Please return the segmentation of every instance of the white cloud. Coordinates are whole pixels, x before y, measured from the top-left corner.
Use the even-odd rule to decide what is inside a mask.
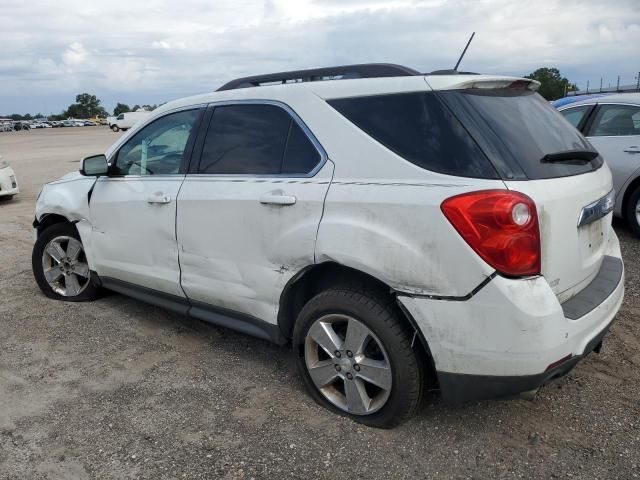
[[[55,2],[4,2],[0,16],[0,82],[0,113],[48,108],[56,112],[67,106],[81,90],[97,94],[108,106],[131,97],[134,103],[152,103],[213,89],[234,77],[281,70],[364,62],[396,62],[425,71],[452,67],[472,30],[477,32],[461,68],[490,73],[526,74],[540,66],[557,66],[565,76],[583,86],[589,78],[594,86],[603,75],[605,85],[621,74],[623,83],[631,83],[638,68],[633,62],[640,57],[640,12],[636,0],[543,0],[319,0],[182,0],[178,2],[165,0],[90,2],[78,0],[59,0]]]
[[[74,42],[63,52],[62,57],[62,61],[67,65],[71,66],[78,65],[82,64],[86,62],[89,54],[82,44],[78,42]]]

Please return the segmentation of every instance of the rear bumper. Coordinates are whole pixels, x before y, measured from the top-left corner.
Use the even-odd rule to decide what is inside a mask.
[[[537,388],[552,379],[568,372],[583,358],[598,347],[621,305],[624,293],[624,272],[618,243],[614,236],[607,251],[608,258],[604,262],[596,279],[573,299],[561,305],[544,277],[515,280],[497,276],[467,301],[447,301],[405,296],[399,298],[405,308],[413,317],[428,343],[437,373],[443,398],[454,403],[490,398],[510,396]]]
[[[554,379],[563,376],[572,370],[578,362],[595,350],[599,352],[604,338],[610,327],[611,323],[590,341],[582,354],[573,356],[557,366],[539,374],[518,376],[504,376],[472,375],[443,372],[438,372],[438,378],[443,399],[451,404],[461,404],[472,401],[495,398],[503,398],[534,390]]]

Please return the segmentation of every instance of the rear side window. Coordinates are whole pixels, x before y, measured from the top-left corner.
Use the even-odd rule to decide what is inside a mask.
[[[593,151],[594,149],[584,137],[564,119],[560,113],[552,107],[539,95],[533,91],[503,88],[499,89],[473,89],[442,91],[437,93],[465,125],[506,179],[542,179],[576,175],[596,170],[604,163],[599,156],[590,162],[574,161],[550,163],[543,160],[547,155],[570,151]]]
[[[457,176],[481,178],[498,178],[497,172],[472,138],[461,124],[433,92],[419,92],[329,100],[329,104],[349,120],[374,139],[408,161],[420,167],[436,172]]]
[[[198,174],[251,174],[255,175],[306,174],[313,170],[320,160],[319,154],[309,139],[287,111],[279,107],[271,105],[230,105],[215,108],[205,139]]]

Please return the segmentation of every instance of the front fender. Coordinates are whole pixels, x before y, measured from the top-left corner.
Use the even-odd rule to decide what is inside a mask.
[[[65,177],[57,181],[45,185],[42,190],[37,200],[36,205],[35,217],[37,222],[41,222],[48,215],[60,215],[75,224],[82,241],[89,266],[93,269],[92,228],[89,205],[89,194],[97,178],[78,176]]]

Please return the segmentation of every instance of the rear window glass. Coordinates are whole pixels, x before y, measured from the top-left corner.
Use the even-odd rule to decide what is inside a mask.
[[[425,169],[450,175],[480,178],[498,178],[498,174],[487,158],[462,125],[432,91],[329,100],[329,104],[349,120],[374,139],[408,161]]]
[[[463,90],[442,91],[437,93],[468,129],[505,178],[524,179],[540,179],[560,177],[580,174],[595,170],[602,165],[602,158],[598,157],[589,163],[578,162],[546,163],[541,161],[545,155],[573,150],[595,150],[584,137],[537,93],[527,90],[495,89],[469,89]]]

